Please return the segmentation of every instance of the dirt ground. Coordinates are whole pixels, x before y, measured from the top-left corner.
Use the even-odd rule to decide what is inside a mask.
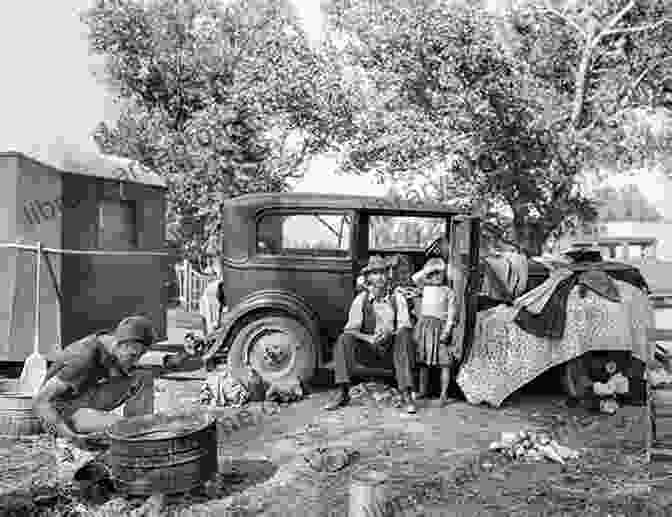
[[[219,428],[219,476],[203,493],[180,500],[170,500],[161,515],[237,515],[346,516],[351,475],[359,469],[378,469],[389,475],[388,492],[398,505],[397,515],[505,516],[601,516],[672,515],[672,474],[659,471],[657,480],[651,480],[644,459],[645,418],[642,407],[625,407],[613,416],[588,414],[584,409],[568,409],[560,396],[527,394],[514,398],[500,409],[470,406],[464,402],[440,409],[431,401],[414,416],[403,416],[394,408],[374,403],[349,407],[331,414],[320,410],[330,393],[320,390],[301,402],[285,406],[251,404],[247,409],[255,416],[254,423],[237,430]],[[99,516],[95,507],[78,504],[77,496],[60,485],[53,487],[53,466],[46,439],[0,440],[0,515],[35,515],[59,517]],[[488,445],[506,431],[518,431],[522,429],[550,432],[559,442],[581,451],[581,458],[566,464],[514,462],[488,450]],[[165,412],[198,410],[199,380],[160,380],[156,384],[156,408]],[[315,472],[305,460],[305,455],[317,447],[348,448],[359,453],[350,466],[333,473]],[[220,417],[237,413],[238,409],[226,408],[214,411]]]

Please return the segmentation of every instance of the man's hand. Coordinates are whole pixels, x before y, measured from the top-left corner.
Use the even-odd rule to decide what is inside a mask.
[[[371,343],[375,348],[378,354],[382,357],[387,353],[388,347],[392,333],[388,331],[381,330],[374,335]]]
[[[380,330],[373,336],[373,340],[372,344],[375,346],[380,346],[384,344],[391,338],[392,334],[389,330]]]

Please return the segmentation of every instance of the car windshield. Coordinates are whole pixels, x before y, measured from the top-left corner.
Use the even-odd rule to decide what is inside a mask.
[[[380,216],[372,216],[369,223],[369,248],[374,249],[405,248],[424,249],[438,238],[446,233],[446,217]]]

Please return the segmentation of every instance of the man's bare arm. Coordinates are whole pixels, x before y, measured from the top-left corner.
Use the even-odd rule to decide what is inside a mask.
[[[346,333],[353,335],[356,338],[371,344],[373,343],[375,336],[370,334],[363,333],[359,331],[353,330],[345,330],[345,334]]]
[[[58,397],[67,393],[72,387],[56,377],[51,377],[40,389],[34,398],[33,403],[33,410],[35,414],[49,430],[61,436],[73,438],[79,436],[64,420],[54,405],[53,401]]]

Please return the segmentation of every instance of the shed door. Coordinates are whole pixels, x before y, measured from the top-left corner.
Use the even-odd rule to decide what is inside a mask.
[[[451,240],[451,263],[454,273],[454,288],[457,294],[458,306],[458,321],[453,333],[453,339],[456,345],[463,349],[462,360],[464,360],[470,348],[475,322],[477,306],[478,264],[479,237],[480,227],[479,220],[473,217],[457,216],[452,219],[450,232]]]

